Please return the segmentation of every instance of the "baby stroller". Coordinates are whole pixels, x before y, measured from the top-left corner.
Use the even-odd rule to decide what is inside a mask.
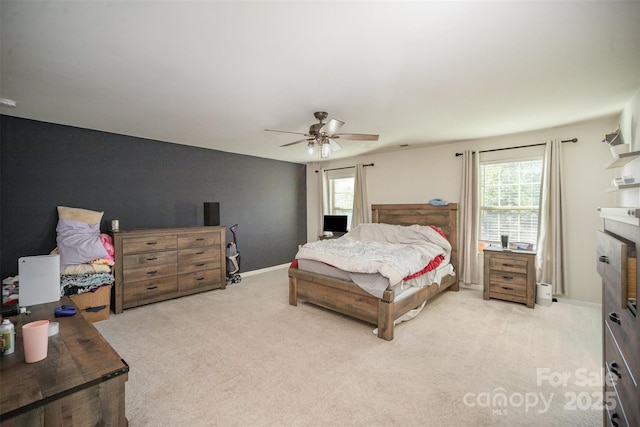
[[[228,284],[241,282],[241,277],[239,273],[240,269],[240,254],[238,251],[236,241],[237,243],[237,238],[236,233],[238,224],[234,224],[230,229],[233,235],[233,242],[228,243],[226,251],[227,269],[227,275],[226,280]]]

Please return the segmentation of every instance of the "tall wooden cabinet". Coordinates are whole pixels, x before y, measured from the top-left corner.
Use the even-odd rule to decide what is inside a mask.
[[[128,308],[204,291],[226,287],[225,227],[163,228],[113,232],[115,251],[115,284],[113,294],[113,311],[117,314]]]
[[[601,211],[600,215],[604,218],[604,229],[597,232],[597,270],[602,279],[603,351],[603,361],[605,377],[604,392],[604,402],[607,403],[604,413],[604,426],[640,426],[640,356],[640,322],[637,317],[637,294],[638,286],[636,245],[640,243],[640,222],[636,214],[640,214],[640,210],[632,209],[613,210],[609,208]]]

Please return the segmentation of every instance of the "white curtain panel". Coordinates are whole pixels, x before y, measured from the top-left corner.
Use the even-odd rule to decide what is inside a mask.
[[[351,229],[355,228],[358,225],[364,223],[371,223],[371,218],[368,200],[365,168],[363,164],[357,164],[355,167],[356,170],[354,184],[354,197]]]
[[[546,143],[543,165],[542,185],[540,197],[540,203],[538,227],[538,236],[536,260],[536,277],[538,282],[552,284],[553,294],[566,295],[566,283],[564,263],[565,258],[563,200],[564,196],[562,180],[562,157],[561,150],[562,144],[559,138]]]
[[[479,284],[479,276],[478,246],[479,202],[479,155],[476,151],[466,150],[463,155],[462,181],[461,185],[459,209],[459,222],[458,231],[459,235],[458,252],[459,261],[458,266],[460,279],[462,283],[471,284]]]

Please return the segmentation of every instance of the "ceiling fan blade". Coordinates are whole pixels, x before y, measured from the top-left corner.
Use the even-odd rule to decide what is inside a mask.
[[[340,150],[342,148],[335,140],[331,138],[327,138],[331,147],[331,150],[334,151]]]
[[[333,135],[339,128],[345,124],[345,122],[335,119],[332,118],[321,128],[319,132],[321,133],[325,133],[328,135]]]
[[[337,138],[349,140],[376,141],[379,139],[379,135],[369,134],[342,133],[338,134],[332,135],[332,137]]]
[[[301,132],[286,131],[280,130],[264,129],[264,131],[274,132],[283,133],[287,133],[300,135],[309,136],[308,134]]]
[[[303,142],[313,141],[313,138],[305,138],[307,139],[303,139],[288,143],[280,146],[281,147],[285,147],[289,146]]]

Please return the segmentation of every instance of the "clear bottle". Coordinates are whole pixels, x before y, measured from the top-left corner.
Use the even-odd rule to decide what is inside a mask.
[[[12,354],[15,350],[15,328],[9,319],[3,319],[2,324],[0,324],[0,335],[2,335],[4,339],[3,338],[4,345],[2,349],[2,355],[5,356]]]

